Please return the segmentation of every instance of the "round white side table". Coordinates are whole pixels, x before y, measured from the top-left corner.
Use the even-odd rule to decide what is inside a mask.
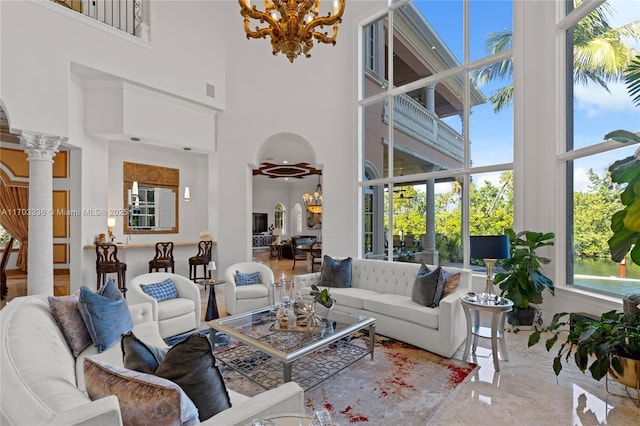
[[[475,354],[479,337],[491,339],[491,343],[494,367],[496,372],[500,372],[499,361],[499,352],[505,361],[508,361],[508,355],[505,343],[504,334],[504,324],[506,317],[506,313],[510,312],[513,308],[513,302],[507,298],[498,297],[485,301],[480,295],[474,294],[469,294],[462,297],[461,301],[467,322],[467,336],[463,358],[466,362],[470,354],[471,346],[473,343],[472,353]],[[480,313],[482,312],[491,314],[491,320],[490,327],[480,326]],[[498,350],[498,342],[500,342],[500,347]]]

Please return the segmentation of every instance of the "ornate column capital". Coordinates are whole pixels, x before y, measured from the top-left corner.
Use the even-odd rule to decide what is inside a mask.
[[[29,159],[45,160],[52,161],[53,157],[58,153],[60,144],[67,139],[56,136],[27,132],[23,132],[20,136],[20,145],[28,155]]]

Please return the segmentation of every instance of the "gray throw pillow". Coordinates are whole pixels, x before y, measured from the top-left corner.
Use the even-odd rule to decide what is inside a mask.
[[[109,280],[105,286],[101,289],[100,294],[95,293],[85,286],[81,286],[78,307],[93,342],[97,348],[98,352],[102,352],[121,340],[121,335],[133,329],[133,324],[127,304],[122,294],[113,280]]]
[[[338,288],[351,288],[352,266],[352,258],[350,257],[341,260],[337,260],[327,255],[324,255],[321,269],[320,286]]]
[[[79,290],[77,293],[69,296],[58,296],[60,297],[49,296],[48,299],[51,313],[58,324],[71,350],[74,357],[78,357],[81,352],[93,342],[78,307],[79,301]]]
[[[185,392],[198,408],[200,421],[204,421],[218,413],[232,407],[224,380],[217,366],[211,343],[206,335],[196,333],[170,348],[155,373],[157,376],[165,378],[179,385],[181,389]]]
[[[431,271],[424,265],[422,265],[415,279],[411,297],[414,302],[427,307],[436,307],[440,301],[445,281],[441,268],[439,267],[432,271]]]
[[[131,331],[121,336],[121,347],[123,355],[123,364],[125,368],[149,374],[155,374],[155,372],[166,355],[169,348],[159,348],[152,346],[146,344],[137,338]]]

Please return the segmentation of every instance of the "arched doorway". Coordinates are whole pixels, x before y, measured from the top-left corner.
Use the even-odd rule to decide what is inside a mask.
[[[279,133],[268,137],[256,152],[255,161],[252,167],[252,208],[254,213],[264,210],[269,214],[268,222],[275,229],[278,218],[274,206],[281,205],[283,210],[291,214],[284,214],[282,226],[283,232],[280,238],[283,242],[295,235],[314,235],[321,239],[322,230],[320,226],[309,227],[304,202],[302,197],[304,193],[314,193],[318,184],[318,179],[322,174],[321,166],[317,161],[316,155],[312,145],[308,140],[299,135],[291,133]]]

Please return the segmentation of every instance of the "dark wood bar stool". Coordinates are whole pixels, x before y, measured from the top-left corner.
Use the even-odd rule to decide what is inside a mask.
[[[208,264],[212,259],[212,251],[213,241],[200,241],[198,244],[198,251],[197,255],[189,258],[189,278],[193,281],[197,283],[197,279],[202,279],[211,280],[211,272],[208,268]],[[204,273],[202,277],[197,277],[197,267],[202,264]]]
[[[169,268],[171,269],[171,273],[175,273],[175,263],[173,255],[173,249],[174,245],[173,242],[158,242],[155,246],[155,255],[153,259],[149,261],[149,273],[151,273],[155,268],[155,272],[159,272],[160,268],[164,268],[164,272],[168,272]]]
[[[106,284],[106,276],[110,273],[117,273],[118,287],[126,298],[126,271],[127,267],[126,263],[120,262],[117,256],[118,247],[114,244],[104,243],[96,243],[96,255],[97,289]]]

